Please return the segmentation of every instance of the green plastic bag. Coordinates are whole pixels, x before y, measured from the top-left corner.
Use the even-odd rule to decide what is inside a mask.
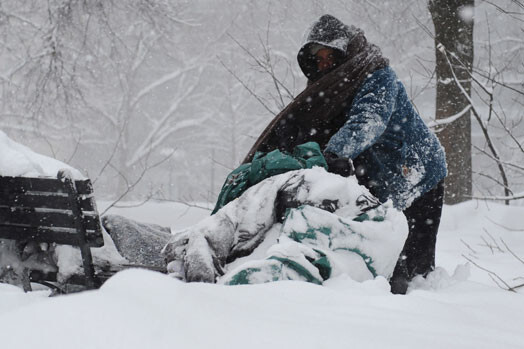
[[[320,166],[327,169],[327,164],[323,156],[319,146],[316,142],[308,142],[295,147],[292,154],[275,150],[268,153],[257,152],[254,157],[252,162],[244,164],[240,166],[229,174],[221,190],[215,207],[212,213],[213,215],[221,208],[231,201],[237,198],[249,188],[254,185],[269,177],[295,170],[310,168],[314,166]]]

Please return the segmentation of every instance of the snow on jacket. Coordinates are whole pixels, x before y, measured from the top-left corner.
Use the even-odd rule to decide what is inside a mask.
[[[402,209],[410,206],[414,200],[430,190],[447,175],[445,153],[436,136],[431,132],[417,113],[409,99],[403,85],[389,66],[373,73],[364,81],[352,103],[345,113],[348,120],[328,142],[326,150],[342,157],[353,159],[358,174],[367,180],[366,186],[383,202],[391,198],[396,207]]]
[[[360,182],[368,187],[372,193],[384,202],[390,198],[398,209],[409,207],[414,200],[430,190],[447,175],[444,150],[435,135],[431,132],[417,113],[408,97],[404,87],[391,67],[387,65],[368,74],[364,81],[353,81],[359,85],[353,100],[347,100],[348,106],[343,110],[341,116],[343,121],[337,131],[332,134],[324,150],[353,160]],[[305,75],[310,78],[318,74],[311,50],[312,45],[320,45],[333,48],[344,63],[353,59],[352,52],[347,50],[359,37],[364,35],[363,31],[353,26],[346,25],[331,15],[322,15],[310,28],[306,34],[304,43],[299,52],[298,61]],[[367,55],[380,55],[380,51],[375,45],[369,44],[360,53]]]

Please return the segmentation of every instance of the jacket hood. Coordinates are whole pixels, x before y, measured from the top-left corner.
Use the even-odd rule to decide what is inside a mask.
[[[322,16],[310,26],[310,28],[306,31],[302,47],[299,51],[297,58],[299,65],[306,77],[310,80],[315,80],[321,75],[318,70],[314,55],[311,50],[317,45],[333,48],[341,60],[345,56],[349,43],[356,34],[362,30],[353,26],[349,26],[332,16],[327,14]]]

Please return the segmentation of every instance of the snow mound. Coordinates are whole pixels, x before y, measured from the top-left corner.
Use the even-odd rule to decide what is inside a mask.
[[[417,276],[411,281],[410,285],[409,290],[421,289],[426,290],[435,290],[444,289],[463,281],[465,281],[469,278],[470,274],[470,266],[467,264],[463,264],[457,266],[454,272],[451,276],[449,274],[444,268],[438,267],[432,272],[428,274],[425,278],[421,276]]]
[[[185,283],[160,274],[141,270],[127,270],[114,276],[100,290],[62,297],[44,298],[44,294],[33,295],[32,304],[14,309],[0,309],[0,326],[3,330],[1,342],[3,348],[129,348],[246,348],[346,348],[350,347],[367,348],[419,348],[422,342],[424,348],[520,348],[524,339],[521,329],[524,307],[521,296],[471,282],[459,282],[445,292],[420,290],[408,296],[396,296],[387,292],[387,281],[382,277],[359,284],[341,276],[330,281],[324,287],[302,282],[289,281],[233,287],[200,283]],[[23,294],[9,288],[1,292],[15,299]]]

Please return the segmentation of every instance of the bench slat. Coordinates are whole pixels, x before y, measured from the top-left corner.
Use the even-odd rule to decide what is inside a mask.
[[[54,228],[49,228],[25,226],[20,226],[8,225],[0,223],[0,238],[17,240],[30,239],[37,242],[42,242],[62,244],[75,246],[79,246],[78,235],[75,231],[68,232],[52,230]],[[100,231],[86,231],[86,238],[87,242],[90,247],[102,247],[104,243]]]
[[[35,227],[46,227],[75,228],[74,218],[71,211],[66,211],[42,212],[16,208],[0,207],[0,223],[12,225],[25,225]],[[100,226],[98,215],[93,216],[89,215],[85,215],[83,220],[86,230],[99,230]]]
[[[20,192],[34,191],[41,192],[59,192],[66,193],[66,189],[63,184],[55,178],[41,178],[19,177],[2,176],[0,179],[0,187],[4,190]],[[83,195],[87,195],[93,193],[93,189],[90,179],[84,180],[76,180],[75,184],[78,194]]]
[[[0,206],[13,207],[36,208],[61,209],[71,209],[69,203],[69,198],[64,194],[60,195],[44,195],[32,192],[22,193],[8,193],[4,191],[0,191]],[[96,211],[95,208],[92,197],[84,197],[86,198],[81,198],[80,203],[82,211]]]

